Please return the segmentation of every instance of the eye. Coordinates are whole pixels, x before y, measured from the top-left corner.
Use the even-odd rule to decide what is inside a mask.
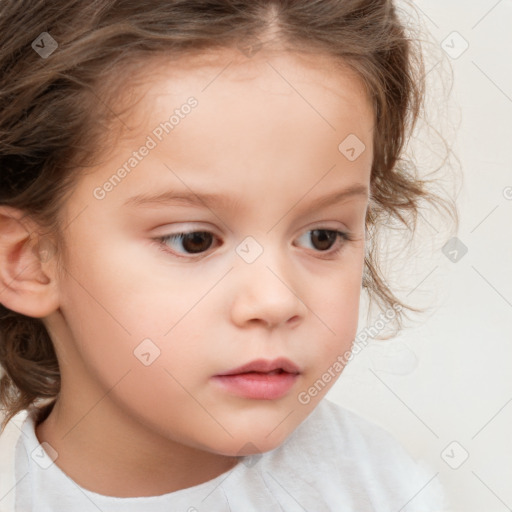
[[[339,253],[345,244],[344,242],[351,240],[351,238],[348,233],[337,230],[325,229],[313,229],[315,230],[310,230],[300,237],[299,240],[305,238],[310,240],[313,247],[317,252],[323,252],[327,253],[331,256],[334,256]],[[334,245],[338,242],[337,246],[334,250],[330,250]]]
[[[169,252],[180,257],[185,257],[193,255],[199,255],[209,250],[217,237],[210,232],[206,231],[191,231],[177,233],[155,238],[155,241],[160,245],[162,250]],[[341,250],[345,244],[344,242],[352,240],[350,233],[329,229],[316,229],[309,230],[300,237],[299,240],[305,238],[310,240],[314,250],[321,253],[326,253],[331,257],[335,257]],[[333,250],[329,250],[334,246],[338,246]]]
[[[179,248],[183,249],[186,254],[198,254],[208,250],[211,247],[214,237],[212,233],[205,231],[193,231],[191,232],[178,233],[157,238],[157,240],[166,246],[171,248],[173,252],[180,253]]]

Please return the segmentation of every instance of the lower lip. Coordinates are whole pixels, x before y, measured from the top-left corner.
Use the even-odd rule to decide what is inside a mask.
[[[287,394],[293,386],[298,378],[298,374],[294,374],[283,372],[283,373],[271,375],[262,373],[248,373],[222,376],[218,375],[213,378],[221,387],[231,393],[248,398],[264,400],[271,400],[280,398]]]

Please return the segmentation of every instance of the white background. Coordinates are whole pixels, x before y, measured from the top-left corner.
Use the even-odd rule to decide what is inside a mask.
[[[402,283],[409,292],[406,297],[433,306],[430,311],[390,341],[374,341],[355,356],[329,393],[328,398],[381,425],[397,437],[413,456],[429,464],[432,476],[440,480],[450,501],[451,509],[458,512],[504,512],[512,508],[512,217],[512,0],[421,0],[413,2],[440,53],[431,59],[427,69],[440,62],[429,77],[445,69],[447,61],[453,70],[453,84],[447,108],[442,97],[434,108],[445,114],[438,119],[439,127],[452,134],[453,150],[458,158],[462,182],[458,199],[460,226],[456,235],[469,251],[456,262],[451,261],[441,252],[442,240],[434,250],[430,239],[443,231],[432,219],[432,229],[423,233],[416,257],[422,262],[415,273],[402,271]],[[360,332],[370,324],[362,312],[359,327]],[[458,56],[466,44],[470,46]]]

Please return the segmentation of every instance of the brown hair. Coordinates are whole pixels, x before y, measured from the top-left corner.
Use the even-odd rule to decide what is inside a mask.
[[[264,41],[267,33],[293,50],[328,55],[351,67],[362,79],[373,102],[375,115],[374,158],[371,176],[371,198],[366,221],[368,240],[363,285],[371,301],[387,308],[397,304],[411,311],[421,311],[398,300],[381,274],[377,238],[393,221],[414,235],[420,205],[426,201],[437,210],[442,209],[458,223],[455,205],[428,188],[430,181],[419,179],[416,167],[402,158],[403,149],[422,111],[424,94],[424,69],[423,58],[414,38],[409,37],[391,0],[157,0],[138,2],[127,0],[60,0],[49,3],[35,0],[23,5],[14,0],[3,0],[0,5],[0,204],[20,209],[54,234],[57,258],[62,244],[59,211],[72,187],[77,167],[86,168],[110,142],[104,137],[116,115],[110,106],[120,90],[151,57],[177,58],[223,48],[239,48]],[[11,311],[0,304],[0,363],[5,371],[0,382],[0,399],[7,413],[3,426],[17,413],[41,399],[54,399],[60,391],[59,366],[50,337],[42,321]],[[43,58],[32,44],[45,37],[47,50],[51,41],[43,32],[48,33],[59,46]],[[400,330],[403,311],[397,311],[395,321]]]

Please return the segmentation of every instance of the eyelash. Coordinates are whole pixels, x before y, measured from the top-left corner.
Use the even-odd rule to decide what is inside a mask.
[[[190,255],[186,256],[181,255],[169,249],[167,242],[170,240],[183,240],[185,236],[198,233],[211,234],[216,238],[211,232],[203,230],[196,230],[194,231],[181,232],[154,238],[153,240],[158,243],[160,249],[166,253],[170,253],[179,258],[190,259],[200,259],[202,254],[208,253],[208,249],[202,252],[197,256]],[[335,259],[345,246],[347,242],[353,241],[354,239],[350,233],[338,230],[325,228],[315,228],[305,232],[305,234],[315,231],[322,231],[336,234],[336,239],[335,244],[340,238],[343,240],[336,249],[331,249],[324,251],[314,251],[320,254],[328,254],[328,258],[322,258],[325,259]]]

